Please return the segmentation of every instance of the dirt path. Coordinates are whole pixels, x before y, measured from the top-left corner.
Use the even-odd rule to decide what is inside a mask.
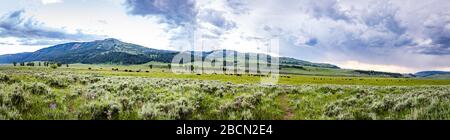
[[[285,117],[284,115],[283,120],[292,120],[294,116],[293,110],[290,108],[288,100],[286,95],[284,94],[282,95],[281,95],[280,99],[282,107],[285,113]]]

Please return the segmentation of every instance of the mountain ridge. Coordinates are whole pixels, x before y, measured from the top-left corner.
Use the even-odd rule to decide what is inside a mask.
[[[52,46],[38,50],[34,52],[0,55],[0,63],[24,62],[37,61],[55,61],[63,63],[75,63],[98,64],[103,63],[126,64],[141,64],[152,61],[163,62],[167,63],[171,62],[173,57],[180,52],[175,51],[154,49],[130,43],[123,42],[117,39],[112,38],[108,38],[103,40],[97,40],[89,42],[71,42]],[[279,57],[282,65],[295,65],[317,67],[339,69],[339,67],[335,65],[322,63],[315,63],[288,57]],[[203,52],[201,53],[208,54],[222,50],[215,50],[208,52]],[[241,53],[233,50],[225,50],[234,52]]]
[[[414,74],[414,75],[418,76],[416,77],[429,78],[434,78],[438,79],[442,77],[444,78],[449,77],[450,77],[450,72],[446,71],[421,71]]]

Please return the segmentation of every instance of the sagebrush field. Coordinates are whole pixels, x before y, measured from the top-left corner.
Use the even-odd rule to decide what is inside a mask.
[[[78,66],[54,69],[42,67],[24,67],[0,66],[0,119],[29,120],[91,120],[198,120],[310,120],[323,119],[327,120],[344,119],[450,119],[450,80],[432,80],[408,78],[345,77],[288,75],[281,78],[278,85],[261,85],[257,83],[259,77],[250,75],[216,75],[176,74],[170,73],[168,69],[160,68],[137,72],[112,71],[110,67],[106,67]]]

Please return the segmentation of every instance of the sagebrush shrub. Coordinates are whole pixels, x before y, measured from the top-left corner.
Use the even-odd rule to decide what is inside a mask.
[[[20,114],[17,110],[9,108],[8,107],[4,105],[0,105],[0,120],[16,120],[21,119]]]
[[[11,105],[20,109],[24,109],[26,107],[27,101],[27,96],[23,87],[23,85],[15,85],[12,92],[9,96],[9,98]]]
[[[8,104],[7,103],[7,98],[5,93],[3,93],[0,89],[0,106]]]
[[[100,120],[118,120],[120,116],[121,111],[121,107],[120,104],[114,101],[95,101],[83,106],[82,106],[79,112],[78,113],[78,118],[81,119]]]
[[[42,83],[35,83],[31,84],[31,85],[27,87],[27,91],[28,89],[32,94],[39,95],[45,95],[50,93],[50,88],[46,85]]]
[[[346,85],[274,85],[234,84],[215,81],[210,81],[187,79],[151,78],[128,76],[101,76],[97,73],[92,71],[84,73],[79,73],[71,71],[54,71],[16,70],[2,71],[0,75],[0,119],[96,119],[100,120],[123,119],[147,119],[151,120],[222,119],[242,120],[267,119],[286,119],[287,114],[293,115],[289,119],[450,119],[450,86],[422,86],[418,87],[406,86],[368,86]]]
[[[188,119],[190,115],[194,112],[195,108],[195,105],[187,99],[185,98],[180,98],[180,99],[164,103],[158,102],[160,103],[154,103],[150,102],[144,105],[141,110],[140,114],[143,119],[150,120],[169,120],[178,119],[176,120],[182,119],[180,120]]]
[[[124,111],[133,111],[134,105],[135,107],[135,102],[128,97],[124,96],[120,96],[122,97],[118,97],[118,100]]]
[[[75,99],[85,94],[87,92],[83,89],[76,88],[76,89],[65,96],[69,99]]]
[[[256,106],[258,106],[261,102],[261,100],[264,95],[264,93],[258,92],[257,93],[251,94],[247,94],[236,97],[233,101],[234,102],[229,102],[224,104],[219,107],[219,112],[224,115],[227,116],[227,114],[229,119],[250,119],[254,117],[253,111],[255,111]]]
[[[439,119],[450,118],[449,112],[450,106],[450,92],[436,92],[436,89],[416,89],[412,88],[408,91],[404,91],[407,93],[399,94],[385,94],[367,93],[355,94],[352,96],[330,103],[326,106],[325,113],[326,116],[339,119],[355,119],[359,120],[364,119],[432,119],[430,118]],[[393,88],[387,88],[390,92]]]
[[[11,79],[8,75],[2,74],[0,72],[0,82],[9,82]]]
[[[67,79],[59,77],[52,77],[54,78],[49,78],[47,81],[47,85],[48,83],[51,87],[58,88],[64,88],[68,87],[69,83],[68,85]]]
[[[98,98],[104,95],[107,95],[112,94],[110,92],[102,88],[91,88],[84,94],[83,95],[86,99],[93,100]]]
[[[0,73],[0,83],[4,83],[11,84],[20,82],[20,80],[17,80],[13,78],[10,76],[3,74]]]
[[[157,105],[153,103],[148,103],[144,105],[141,110],[140,115],[143,118],[141,119],[148,120],[155,120],[161,117],[160,112],[161,112]]]

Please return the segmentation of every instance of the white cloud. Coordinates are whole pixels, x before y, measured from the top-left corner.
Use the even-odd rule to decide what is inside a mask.
[[[41,0],[41,3],[45,5],[50,4],[61,3],[64,1],[62,0]]]

